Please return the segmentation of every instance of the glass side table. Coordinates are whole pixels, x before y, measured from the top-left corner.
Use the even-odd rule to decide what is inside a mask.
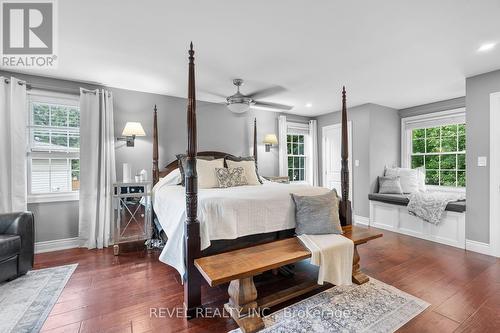
[[[113,228],[114,254],[117,255],[120,253],[120,247],[127,243],[134,243],[142,241],[149,241],[152,234],[151,215],[152,211],[151,202],[151,191],[152,183],[147,181],[145,182],[120,182],[113,184],[113,211],[114,209]]]

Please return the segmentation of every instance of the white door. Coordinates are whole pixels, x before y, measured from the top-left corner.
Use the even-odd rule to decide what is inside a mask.
[[[322,176],[323,186],[332,189],[336,189],[340,197],[341,193],[341,136],[342,132],[341,123],[322,127],[322,166],[323,178]],[[353,171],[352,166],[352,124],[349,120],[348,125],[348,151],[349,157],[348,161],[349,173],[349,199],[352,203],[352,175]]]

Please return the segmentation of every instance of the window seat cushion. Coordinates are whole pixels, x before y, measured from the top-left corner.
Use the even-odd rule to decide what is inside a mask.
[[[408,205],[409,199],[407,195],[393,194],[387,194],[373,193],[368,195],[368,199],[370,200],[393,204],[404,206]],[[458,212],[462,213],[466,211],[466,201],[458,201],[454,202],[450,202],[446,207],[446,211]]]

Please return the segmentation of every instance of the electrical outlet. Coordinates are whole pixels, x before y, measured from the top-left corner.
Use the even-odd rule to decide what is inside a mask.
[[[485,156],[478,156],[477,162],[477,166],[479,167],[483,167],[487,166],[487,157]]]

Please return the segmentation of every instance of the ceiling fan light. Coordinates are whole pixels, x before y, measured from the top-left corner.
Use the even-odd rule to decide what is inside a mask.
[[[235,113],[243,113],[249,110],[250,109],[250,105],[248,103],[244,103],[231,103],[227,104],[228,109],[232,112]]]

